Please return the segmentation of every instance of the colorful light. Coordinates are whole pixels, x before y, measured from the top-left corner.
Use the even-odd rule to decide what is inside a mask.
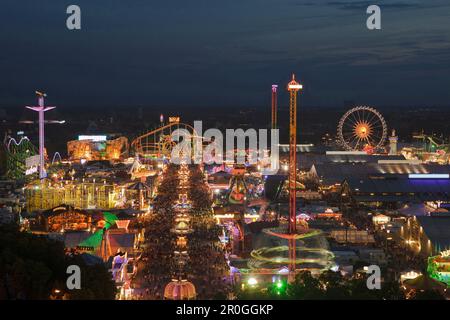
[[[449,179],[450,177],[450,175],[448,174],[410,174],[408,175],[409,179]]]
[[[256,286],[258,283],[257,279],[253,277],[252,277],[248,279],[247,282],[250,286]]]

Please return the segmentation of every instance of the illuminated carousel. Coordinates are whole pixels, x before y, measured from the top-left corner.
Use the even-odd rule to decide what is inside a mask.
[[[314,273],[330,269],[335,265],[333,252],[329,251],[327,243],[321,230],[309,229],[307,221],[301,219],[297,219],[297,223],[296,232],[289,232],[287,223],[275,228],[262,229],[268,242],[272,246],[264,246],[254,249],[251,253],[251,258],[248,263],[251,272],[288,274],[292,280],[297,272],[301,270],[308,270]]]

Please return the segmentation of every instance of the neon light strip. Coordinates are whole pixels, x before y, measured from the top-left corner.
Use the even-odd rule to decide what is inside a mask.
[[[408,175],[409,179],[449,179],[450,177],[450,175],[448,174],[410,174]]]

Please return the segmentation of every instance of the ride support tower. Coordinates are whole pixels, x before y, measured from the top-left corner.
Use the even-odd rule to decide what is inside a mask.
[[[38,112],[39,118],[39,173],[39,177],[41,180],[46,177],[44,151],[45,149],[44,142],[44,122],[45,124],[44,116],[44,112],[48,111],[57,107],[52,106],[44,106],[44,99],[46,96],[46,94],[38,91],[35,92],[38,97],[38,106],[25,106],[29,109]]]
[[[296,160],[296,146],[297,124],[297,99],[298,91],[304,87],[295,80],[295,74],[292,74],[292,80],[288,84],[287,88],[290,94],[290,101],[289,112],[290,116],[289,123],[289,191],[289,233],[294,234],[296,233],[296,167],[297,169]]]
[[[272,120],[271,124],[271,128],[273,129],[277,129],[277,91],[278,85],[274,84],[272,86],[272,94],[271,113],[271,120]]]

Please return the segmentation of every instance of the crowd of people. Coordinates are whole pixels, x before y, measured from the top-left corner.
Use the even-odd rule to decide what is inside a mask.
[[[203,173],[198,166],[189,166],[189,186],[187,192],[190,205],[190,212],[192,233],[188,235],[188,261],[183,271],[186,278],[195,285],[198,299],[226,298],[231,289],[228,283],[228,266],[225,259],[225,252],[219,240],[220,228],[216,225],[211,206],[211,199],[209,189],[204,179]],[[165,169],[159,182],[157,194],[153,206],[153,211],[145,226],[146,234],[145,252],[142,257],[136,278],[132,284],[135,290],[134,299],[164,299],[164,287],[180,272],[179,262],[175,257],[176,242],[177,236],[173,233],[174,221],[177,211],[175,204],[179,199],[177,190],[180,180],[178,175],[179,165],[170,164]]]

